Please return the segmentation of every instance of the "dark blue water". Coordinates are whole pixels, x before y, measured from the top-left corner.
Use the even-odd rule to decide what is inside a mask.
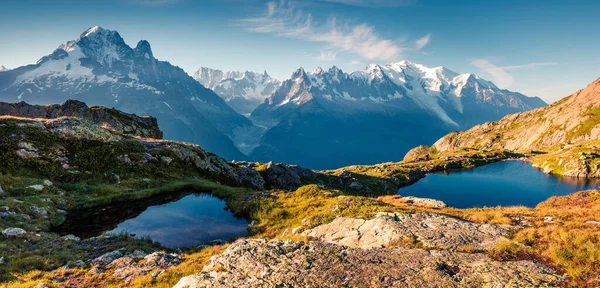
[[[236,238],[247,235],[248,220],[234,217],[230,211],[224,209],[226,205],[224,201],[208,194],[190,194],[174,202],[149,207],[143,212],[134,218],[126,220],[108,233],[120,233],[124,232],[135,234],[135,237],[147,237],[160,243],[164,246],[172,248],[195,246],[206,242],[219,239],[226,240]]]
[[[561,195],[567,195],[577,191],[600,188],[600,182],[566,177],[558,177],[545,174],[540,170],[532,167],[530,163],[519,161],[505,161],[490,164],[472,169],[455,171],[456,172],[429,174],[424,178],[410,186],[399,189],[398,194],[404,196],[412,196],[437,199],[443,201],[450,206],[459,208],[491,206],[506,206],[521,205],[533,207],[552,196]]]

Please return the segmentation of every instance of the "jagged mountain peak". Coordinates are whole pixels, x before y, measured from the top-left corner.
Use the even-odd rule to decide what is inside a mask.
[[[271,77],[266,70],[262,73],[246,70],[245,72],[235,71],[229,71],[223,72],[222,70],[205,67],[201,67],[194,73],[193,78],[209,89],[211,89],[227,102],[233,109],[242,114],[249,114],[279,87],[280,81]]]
[[[8,71],[9,69],[2,65],[0,65],[0,72]]]

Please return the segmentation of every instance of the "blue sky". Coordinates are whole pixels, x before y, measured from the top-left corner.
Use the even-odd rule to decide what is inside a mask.
[[[42,56],[50,53],[63,42],[74,39],[87,28],[98,25],[111,30],[117,30],[131,47],[142,39],[150,41],[156,58],[169,61],[191,74],[201,66],[230,70],[265,70],[279,79],[288,78],[300,65],[309,71],[320,65],[325,68],[335,65],[346,71],[360,70],[370,63],[382,64],[406,59],[432,67],[443,66],[460,73],[476,73],[503,88],[542,98],[549,103],[574,92],[600,77],[600,37],[598,37],[600,1],[519,1],[515,0],[493,1],[359,0],[282,1],[236,0],[168,0],[42,1],[0,1],[0,64],[9,68],[34,63]]]

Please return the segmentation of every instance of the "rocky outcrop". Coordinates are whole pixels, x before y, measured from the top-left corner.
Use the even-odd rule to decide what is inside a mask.
[[[426,213],[403,214],[395,213],[379,213],[372,219],[368,220],[342,217],[338,217],[330,223],[324,224],[303,232],[304,235],[330,243],[352,247],[364,248],[387,247],[403,242],[415,242],[426,248],[441,249],[452,249],[456,250],[465,249],[481,251],[490,249],[500,242],[509,240],[506,237],[514,227],[503,225],[479,224],[440,214]]]
[[[8,103],[0,102],[0,116],[12,116],[26,118],[55,119],[64,117],[88,120],[103,127],[124,135],[135,136],[146,138],[162,139],[163,134],[158,125],[157,118],[146,116],[138,116],[113,109],[98,106],[88,107],[85,103],[74,100],[67,100],[63,105],[49,105],[45,106],[39,105],[30,105],[24,102],[16,103]]]
[[[239,240],[220,255],[213,257],[200,273],[183,278],[177,283],[176,288],[217,287],[447,287],[515,287],[548,286],[560,285],[561,277],[552,274],[546,267],[530,261],[498,262],[483,254],[469,254],[446,251],[401,248],[369,249],[354,248],[316,241],[307,242],[252,240]]]

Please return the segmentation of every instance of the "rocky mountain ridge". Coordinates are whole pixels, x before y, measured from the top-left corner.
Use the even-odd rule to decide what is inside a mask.
[[[233,109],[242,114],[249,114],[278,88],[281,83],[280,81],[269,76],[266,71],[262,73],[247,71],[243,72],[235,71],[230,71],[224,72],[220,70],[202,67],[194,73],[193,77],[204,86],[211,89],[225,100]]]
[[[140,115],[154,115],[165,132],[167,138],[196,143],[229,159],[241,159],[245,157],[234,145],[244,142],[243,132],[252,129],[253,125],[249,120],[234,111],[217,95],[211,90],[204,87],[180,68],[155,58],[149,43],[143,39],[134,47],[128,46],[118,32],[95,26],[84,31],[77,39],[63,43],[52,53],[43,57],[35,64],[25,66],[0,73],[0,101],[11,102],[25,101],[29,103],[43,105],[61,103],[69,99],[79,100],[89,104],[116,108],[123,111]]]

